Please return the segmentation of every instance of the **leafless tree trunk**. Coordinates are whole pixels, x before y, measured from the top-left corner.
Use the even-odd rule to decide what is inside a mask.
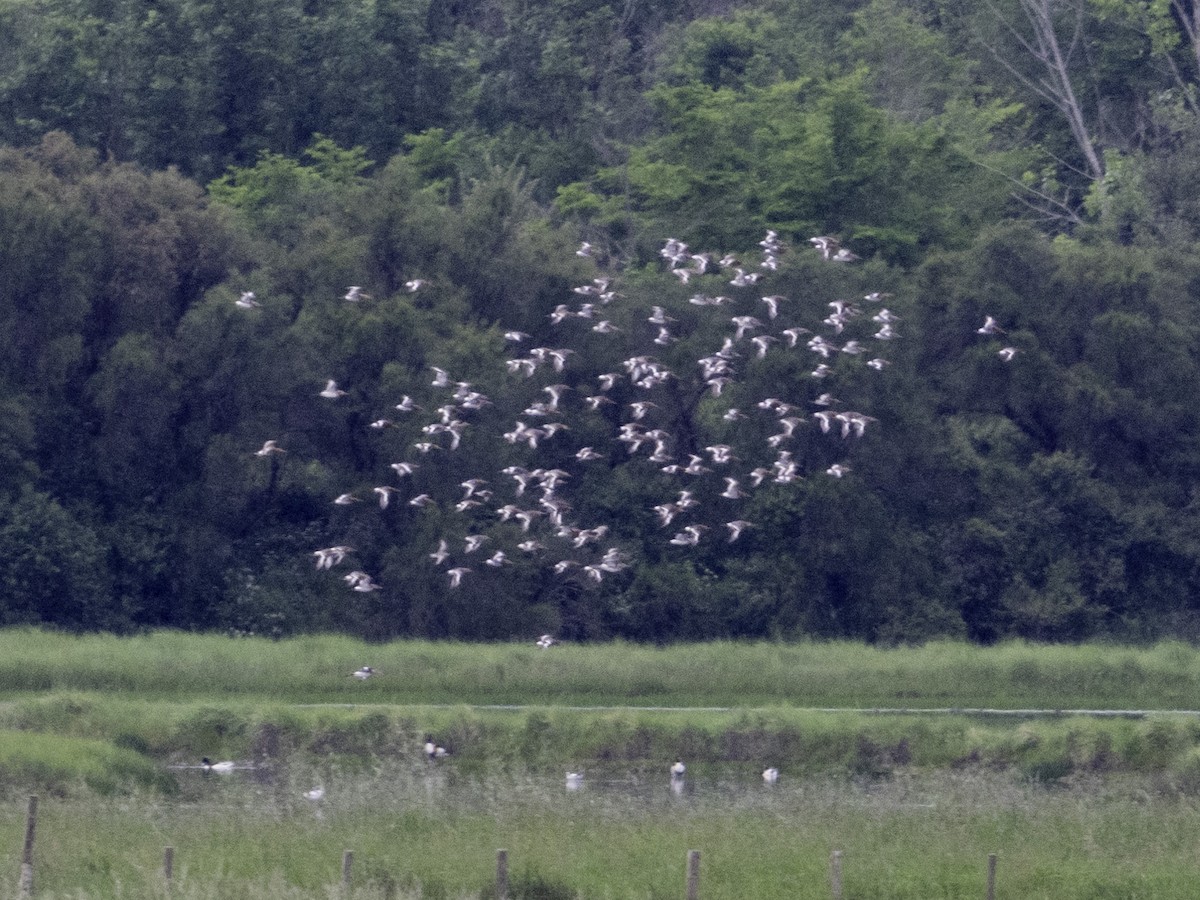
[[[1002,10],[989,0],[987,6],[1017,43],[1040,66],[1041,76],[1031,76],[1008,59],[1003,48],[984,43],[988,50],[1021,83],[1055,107],[1065,118],[1071,133],[1086,162],[1086,175],[1096,181],[1104,177],[1104,165],[1072,81],[1072,61],[1081,42],[1086,11],[1085,0],[1017,0],[1028,26],[1023,28],[1008,19]],[[1062,18],[1068,20],[1070,34],[1060,41],[1058,15],[1060,7],[1065,14]],[[1187,3],[1195,0],[1172,0],[1173,3]]]
[[[1197,72],[1200,73],[1200,3],[1195,0],[1171,0],[1171,8],[1189,43],[1193,54],[1196,58]]]

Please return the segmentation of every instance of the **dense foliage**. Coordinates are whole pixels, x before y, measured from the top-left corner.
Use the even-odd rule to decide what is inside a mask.
[[[1200,201],[1197,6],[1188,0],[1000,0],[971,9],[906,0],[740,4],[385,0],[320,2],[0,0],[0,511],[0,624],[43,623],[75,629],[205,628],[274,635],[332,629],[367,636],[689,639],[809,635],[897,642],[943,635],[1053,639],[1200,635],[1198,335]],[[695,362],[719,350],[740,315],[758,317],[731,346],[722,390]],[[632,447],[630,403],[652,401],[643,426],[669,435]],[[508,474],[537,468],[566,475],[520,494]],[[669,236],[712,258],[705,266],[659,255]],[[834,263],[808,242],[832,234],[860,259]],[[352,546],[341,567],[313,568],[315,549]],[[821,429],[823,411],[861,413],[861,425]],[[555,417],[570,427],[536,441],[520,434]],[[698,509],[662,514],[683,489],[702,501]],[[528,529],[496,512],[506,505],[537,515]],[[559,371],[530,348],[572,350]],[[758,285],[729,286],[737,266],[764,277]],[[836,345],[826,358],[805,347],[814,332]],[[895,317],[895,341],[876,333],[885,308]],[[486,478],[479,507],[459,483]],[[843,300],[862,314],[822,321]],[[777,415],[757,405],[770,395],[791,405]],[[608,393],[595,378],[615,370],[623,380]],[[663,473],[697,455],[693,476]],[[731,304],[702,308],[694,298],[725,295]],[[449,371],[450,387],[431,384],[434,366]],[[485,549],[467,554],[466,535],[485,537]],[[783,297],[771,319],[760,297]],[[730,445],[729,464],[704,448]],[[331,378],[345,395],[318,396]],[[449,559],[428,558],[444,538]]]

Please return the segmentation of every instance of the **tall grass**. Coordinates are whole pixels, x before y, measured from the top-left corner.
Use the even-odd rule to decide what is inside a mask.
[[[828,898],[828,853],[843,850],[846,896],[924,899],[982,896],[987,853],[999,854],[999,896],[1063,900],[1102,897],[1192,898],[1200,873],[1194,846],[1200,812],[1195,802],[1146,793],[1140,783],[1108,789],[1086,784],[1051,790],[993,775],[978,773],[867,783],[815,780],[761,809],[748,804],[723,814],[684,798],[632,814],[594,814],[584,795],[571,804],[545,795],[476,812],[430,808],[399,810],[371,791],[344,807],[331,806],[320,819],[309,809],[285,815],[244,805],[167,806],[141,800],[118,803],[44,802],[37,849],[38,896],[104,898],[165,896],[159,870],[164,845],[176,848],[176,896],[327,898],[338,880],[342,849],[353,849],[359,897],[447,898],[487,896],[497,847],[508,849],[515,897],[661,898],[681,896],[687,850],[700,849],[704,898]],[[0,804],[0,844],[19,847],[22,805]]]
[[[0,698],[52,691],[106,691],[146,697],[251,697],[288,703],[333,702],[400,704],[493,704],[858,707],[1136,708],[1153,709],[1192,708],[1200,694],[1200,651],[1176,642],[1142,649],[1104,645],[1045,646],[1013,641],[989,649],[942,641],[911,648],[883,649],[847,643],[716,643],[655,648],[630,644],[560,645],[544,652],[531,645],[484,645],[407,641],[375,646],[339,636],[302,637],[278,642],[165,632],[125,638],[100,635],[75,637],[32,630],[0,631]],[[351,670],[368,663],[382,674],[364,683],[349,677]]]

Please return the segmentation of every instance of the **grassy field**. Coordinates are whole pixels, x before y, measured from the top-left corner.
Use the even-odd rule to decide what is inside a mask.
[[[988,852],[1000,854],[1000,897],[1192,897],[1200,877],[1200,716],[1200,653],[1187,645],[975,648],[947,643],[888,651],[846,644],[712,644],[660,649],[628,645],[534,647],[410,642],[373,646],[331,636],[275,642],[165,633],[126,639],[0,631],[0,847],[11,847],[11,878],[0,875],[0,899],[14,888],[26,797],[39,793],[38,897],[166,897],[159,870],[163,846],[177,847],[175,897],[327,897],[337,884],[342,849],[355,850],[355,896],[422,900],[486,895],[497,847],[510,850],[515,897],[659,898],[681,896],[686,850],[702,850],[703,897],[828,897],[829,852],[844,850],[846,897],[945,898],[981,895]],[[921,710],[983,708],[1002,710],[1137,709],[1157,712],[1127,716],[944,714]],[[621,788],[566,797],[561,775],[570,767],[617,780]],[[201,756],[233,759],[248,767],[239,784],[202,776],[193,768]],[[684,757],[697,794],[671,799],[661,783],[668,761]],[[427,767],[420,749],[427,732],[452,750],[443,767]],[[766,795],[757,773],[768,763],[784,771],[780,790]],[[300,799],[318,781],[330,789],[319,807]],[[364,684],[349,674],[364,663],[381,673]]]
[[[72,637],[30,630],[0,631],[0,700],[54,691],[107,692],[149,698],[250,698],[295,703],[627,705],[762,707],[940,707],[1193,709],[1200,706],[1200,651],[1179,642],[1138,649],[1105,645],[1045,646],[1014,642],[988,648],[945,642],[886,650],[847,643],[714,643],[656,648],[630,644],[559,645],[546,652],[530,645],[485,645],[412,641],[373,645],[331,635],[274,641],[162,632],[128,639],[109,636]],[[381,673],[363,684],[348,675],[365,663]]]
[[[43,804],[36,852],[39,897],[118,898],[167,896],[160,872],[164,846],[175,848],[175,897],[269,897],[326,898],[335,893],[343,849],[354,851],[353,883],[358,897],[448,898],[488,896],[497,847],[508,850],[513,897],[662,898],[682,896],[686,851],[699,849],[704,898],[829,898],[829,851],[842,850],[846,897],[925,899],[982,896],[988,853],[998,854],[998,897],[1064,900],[1104,897],[1192,898],[1200,875],[1195,843],[1200,811],[1192,800],[1141,794],[1140,787],[1079,784],[1052,790],[992,774],[973,773],[872,784],[811,780],[780,804],[715,813],[706,805],[616,814],[542,797],[478,812],[396,809],[371,789],[318,818],[306,809],[281,817],[277,810],[218,803],[162,804],[138,797],[115,803],[52,800]],[[0,844],[20,847],[22,804],[0,806]]]

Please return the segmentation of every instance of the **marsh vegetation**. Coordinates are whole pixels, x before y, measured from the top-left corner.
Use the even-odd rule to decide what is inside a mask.
[[[844,850],[847,896],[960,897],[980,892],[988,852],[1000,854],[1000,885],[1020,897],[1187,896],[1200,873],[1187,843],[1200,824],[1200,717],[1186,712],[1200,654],[1181,643],[1144,648],[934,645],[884,651],[846,644],[726,644],[656,649],[632,645],[531,647],[408,642],[373,646],[338,637],[271,641],[162,634],[126,639],[9,632],[0,635],[0,843],[15,863],[28,793],[42,797],[37,859],[39,897],[160,897],[162,848],[176,848],[175,897],[323,897],[337,884],[342,850],[355,851],[355,896],[407,899],[478,897],[489,885],[497,847],[510,852],[514,897],[666,897],[680,894],[687,849],[702,850],[704,897],[826,897],[829,851]],[[1110,709],[1135,702],[1147,712],[1117,716],[1020,713],[1032,707]],[[688,761],[686,784],[674,794],[666,767],[678,756]],[[430,732],[451,754],[431,765],[422,750]],[[201,770],[201,756],[236,762],[231,774]],[[1007,714],[947,714],[933,710],[987,705]],[[782,771],[778,784],[764,785],[760,772],[768,764]],[[378,673],[364,682],[350,674],[366,663]],[[568,790],[566,771],[582,771],[583,784]],[[904,700],[909,712],[872,711]],[[317,785],[325,789],[319,803],[304,797]]]

